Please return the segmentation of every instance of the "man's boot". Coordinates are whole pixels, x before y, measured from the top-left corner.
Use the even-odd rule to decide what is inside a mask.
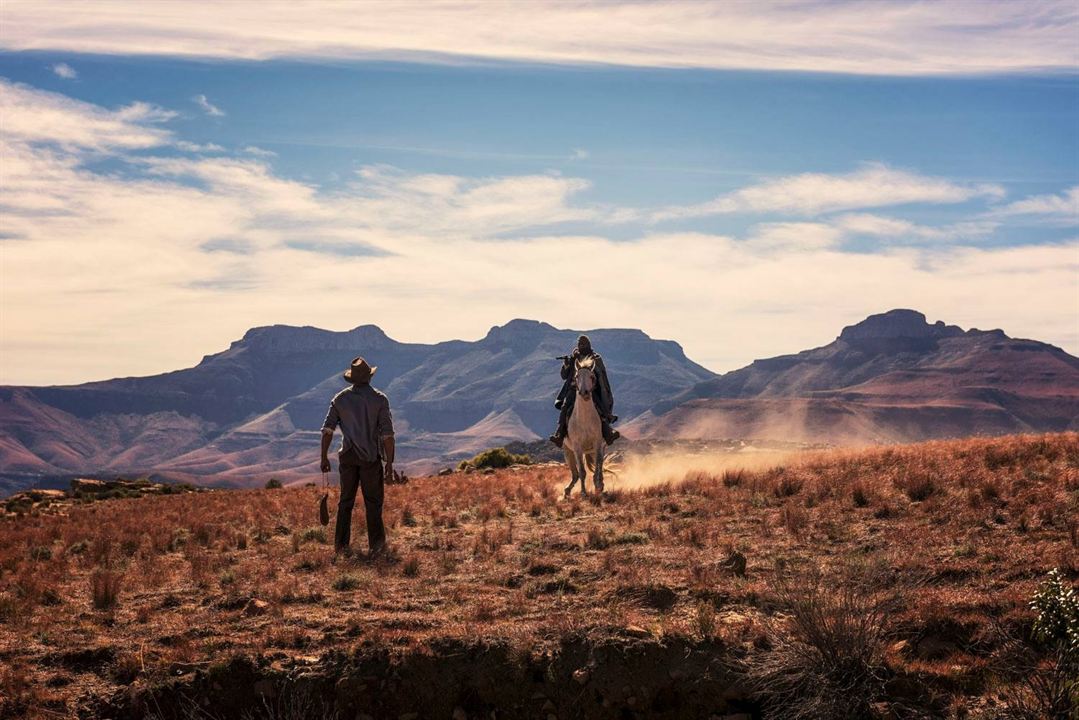
[[[605,443],[609,445],[621,437],[620,432],[612,428],[608,420],[603,420],[601,428]]]
[[[549,440],[559,448],[563,448],[563,443],[568,431],[566,422],[564,416],[560,416],[559,422],[555,433],[550,436]]]

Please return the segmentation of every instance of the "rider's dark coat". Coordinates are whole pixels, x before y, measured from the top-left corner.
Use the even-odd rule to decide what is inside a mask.
[[[613,415],[613,396],[603,360],[599,354],[593,351],[583,357],[591,356],[594,361],[593,371],[596,379],[596,386],[592,398],[602,419]],[[563,386],[557,399],[570,405],[574,402],[576,393],[572,392],[575,376],[575,363],[581,356],[579,349],[574,349],[570,360],[564,362],[561,371],[561,376],[564,381]]]

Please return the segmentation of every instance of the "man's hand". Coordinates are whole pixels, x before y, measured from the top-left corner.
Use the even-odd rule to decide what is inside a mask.
[[[386,463],[384,470],[384,482],[389,483],[393,483],[395,480],[394,472],[392,463]]]
[[[327,473],[331,471],[331,466],[330,462],[327,457],[321,457],[320,468],[320,472]]]

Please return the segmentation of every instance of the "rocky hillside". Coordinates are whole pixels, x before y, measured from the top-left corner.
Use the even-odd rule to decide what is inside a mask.
[[[431,345],[398,343],[373,324],[338,333],[311,327],[272,326],[252,329],[223,352],[207,356],[195,367],[150,377],[124,378],[73,386],[0,388],[0,493],[43,482],[63,483],[73,474],[154,474],[166,478],[244,484],[274,475],[287,481],[317,477],[318,432],[331,396],[345,384],[339,375],[353,357],[362,354],[379,367],[374,384],[390,396],[400,437],[399,454],[404,465],[432,467],[468,456],[493,445],[548,435],[557,417],[551,403],[560,383],[556,356],[570,351],[579,333],[534,321],[514,320],[474,342],[452,341]],[[607,361],[620,415],[630,418],[714,375],[688,359],[677,343],[652,339],[639,330],[604,329],[587,331]]]
[[[1011,338],[1000,330],[966,330],[939,322],[930,325],[923,314],[912,310],[892,310],[845,328],[832,344],[795,354],[755,361],[748,367],[706,380],[657,405],[632,424],[641,436],[690,438],[729,437],[777,439],[808,442],[860,442],[897,441],[1030,431],[1056,431],[1079,428],[1079,359],[1054,346],[1035,341]]]

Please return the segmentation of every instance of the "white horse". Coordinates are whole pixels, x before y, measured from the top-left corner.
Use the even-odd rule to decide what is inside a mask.
[[[587,495],[586,476],[589,469],[593,469],[593,482],[596,492],[602,492],[604,488],[603,477],[603,465],[607,445],[603,439],[601,419],[592,398],[596,382],[593,367],[595,361],[590,357],[576,362],[576,371],[575,380],[577,396],[572,412],[568,420],[568,433],[563,445],[566,462],[571,472],[571,483],[565,488],[564,496],[568,498],[575,484],[580,481],[581,485],[580,492]]]

